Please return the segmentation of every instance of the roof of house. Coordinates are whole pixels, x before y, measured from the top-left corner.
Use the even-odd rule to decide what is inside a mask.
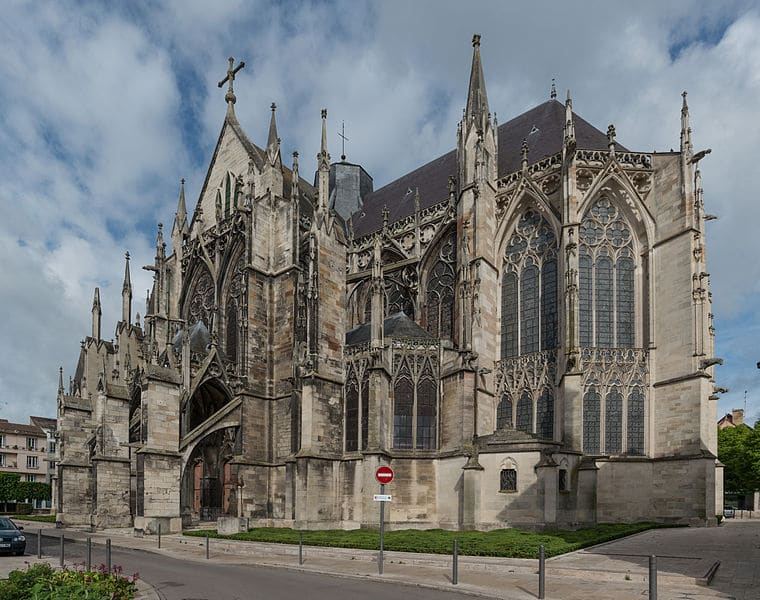
[[[388,207],[390,224],[413,214],[415,192],[420,191],[420,210],[439,203],[448,197],[448,178],[457,174],[456,150],[452,150],[366,196],[362,209],[352,216],[354,235],[360,237],[380,229],[383,224],[383,208]],[[503,177],[520,169],[522,140],[526,140],[529,148],[529,161],[534,163],[561,151],[564,140],[565,106],[553,98],[498,126],[498,178]],[[608,149],[607,135],[573,112],[577,149],[604,150]],[[626,148],[616,142],[616,150],[626,152]]]
[[[39,426],[34,425],[11,423],[4,419],[0,419],[0,433],[5,433],[29,435],[37,437],[43,437],[46,435]]]
[[[36,425],[43,429],[56,429],[57,425],[57,420],[52,418],[41,417],[35,416],[31,416],[30,419],[31,424]]]

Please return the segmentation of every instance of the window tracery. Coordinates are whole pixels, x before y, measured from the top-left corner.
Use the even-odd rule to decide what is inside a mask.
[[[550,350],[505,359],[497,363],[496,378],[496,394],[500,399],[496,409],[496,428],[500,429],[513,426],[517,429],[548,439],[553,439],[556,365],[556,350]]]
[[[585,214],[580,226],[579,265],[579,325],[581,346],[612,347],[635,347],[635,329],[634,325],[635,305],[635,260],[633,238],[631,230],[619,210],[608,198],[603,196],[596,201]]]
[[[359,398],[360,394],[358,380],[353,366],[349,366],[349,371],[345,386],[345,421],[346,425],[345,442],[345,450],[348,452],[356,451],[358,447],[359,404]]]
[[[501,320],[501,358],[507,358],[519,354],[526,354],[555,348],[557,344],[557,269],[556,255],[557,243],[552,227],[537,211],[529,209],[521,217],[506,247],[502,275]]]
[[[437,347],[422,349],[436,351],[436,355],[428,351],[414,352],[411,342],[406,352],[401,348],[394,349],[394,376],[393,385],[394,399],[393,448],[428,450],[437,448],[438,392],[438,368]],[[404,346],[403,342],[396,342],[400,346]]]
[[[211,277],[207,270],[203,270],[197,278],[193,285],[188,306],[188,311],[189,315],[188,322],[192,324],[198,321],[202,321],[205,325],[210,326],[210,319],[214,304],[214,285]]]
[[[497,407],[496,429],[500,429],[511,428],[513,424],[512,413],[513,415],[513,403],[509,393],[504,393],[501,398]]]
[[[456,238],[456,231],[452,230],[439,246],[437,259],[430,270],[427,280],[426,291],[426,328],[435,337],[447,339],[452,339],[454,328],[454,287],[457,243]]]

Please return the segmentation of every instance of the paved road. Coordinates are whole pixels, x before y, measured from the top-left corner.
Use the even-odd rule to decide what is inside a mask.
[[[120,565],[124,574],[139,573],[140,577],[153,585],[166,600],[290,600],[297,598],[312,600],[387,600],[397,598],[408,600],[472,600],[471,595],[389,583],[383,583],[307,573],[279,568],[242,565],[229,565],[180,560],[144,551],[113,547],[112,552],[112,565]],[[65,561],[68,565],[85,562],[86,544],[66,541]],[[54,565],[59,562],[58,541],[45,537],[43,541],[43,553]],[[105,548],[101,545],[93,545],[93,567],[105,562]],[[36,535],[29,538],[28,552],[33,556],[36,552]]]

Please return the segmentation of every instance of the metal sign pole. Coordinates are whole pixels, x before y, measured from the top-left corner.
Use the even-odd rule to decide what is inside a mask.
[[[380,505],[380,545],[378,567],[379,571],[379,575],[383,575],[383,562],[384,540],[384,508],[385,502],[381,500]],[[380,495],[384,494],[385,490],[385,484],[381,483],[380,486]]]

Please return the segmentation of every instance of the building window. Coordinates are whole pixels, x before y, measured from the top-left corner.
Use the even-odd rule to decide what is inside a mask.
[[[31,450],[36,450],[37,448],[37,438],[33,437],[27,437],[27,448]]]
[[[0,467],[5,467],[7,466],[6,461],[6,455],[4,454],[0,454]]]
[[[516,429],[525,432],[532,433],[533,429],[533,409],[531,397],[528,390],[523,390],[517,404],[516,415]]]
[[[225,345],[228,359],[234,364],[237,363],[238,337],[238,319],[236,303],[229,300],[226,313],[226,343]]]
[[[545,388],[542,392],[538,399],[537,408],[537,432],[539,436],[545,439],[553,439],[554,409],[554,400],[552,392],[549,388]]]
[[[28,482],[35,482],[36,480],[36,476],[33,474],[26,474],[25,479]]]
[[[437,448],[437,410],[438,392],[436,371],[438,363],[431,357],[420,354],[394,356],[394,368],[396,372],[393,388],[394,399],[393,448],[406,449],[431,450]]]
[[[508,393],[504,393],[497,407],[496,426],[497,429],[504,429],[513,425],[513,419],[512,415],[513,409],[513,405],[511,397]]]
[[[347,452],[357,451],[358,447],[359,406],[359,388],[358,383],[354,369],[351,367],[345,389],[345,415],[346,431],[345,448]]]
[[[567,477],[568,473],[566,469],[560,469],[558,472],[559,477],[558,478],[558,487],[560,492],[564,492],[568,491],[568,479]]]
[[[500,492],[513,492],[517,491],[517,471],[514,469],[502,469],[500,472]]]
[[[635,270],[633,236],[629,227],[622,215],[607,197],[600,197],[585,214],[580,226],[579,269],[579,319],[580,341],[581,346],[612,347],[633,347],[635,343],[634,317],[635,313]]]
[[[427,329],[434,337],[452,340],[454,328],[454,291],[456,256],[456,231],[452,230],[442,242],[438,251],[437,261],[433,265],[428,275],[426,289],[426,323]]]
[[[50,453],[54,453],[56,450],[56,442],[54,441],[50,441],[49,444],[49,451]]]
[[[557,269],[556,256],[557,242],[551,226],[539,213],[528,209],[520,219],[505,251],[502,278],[501,319],[501,350],[503,359],[519,354],[527,354],[556,348],[557,342]]]
[[[6,439],[4,434],[0,434],[0,448],[2,448],[6,447]]]
[[[605,453],[610,454],[620,454],[622,451],[622,426],[623,404],[623,396],[617,388],[612,388],[607,394],[605,400]]]
[[[34,469],[35,469],[39,468],[38,457],[36,456],[27,456],[26,464],[27,468]]]
[[[644,393],[640,387],[635,387],[628,396],[627,419],[627,453],[634,455],[644,455]]]
[[[598,454],[600,450],[600,417],[601,403],[600,394],[592,387],[583,395],[583,451],[588,454]]]
[[[366,451],[368,442],[369,418],[369,371],[365,368],[361,386],[361,449]]]

